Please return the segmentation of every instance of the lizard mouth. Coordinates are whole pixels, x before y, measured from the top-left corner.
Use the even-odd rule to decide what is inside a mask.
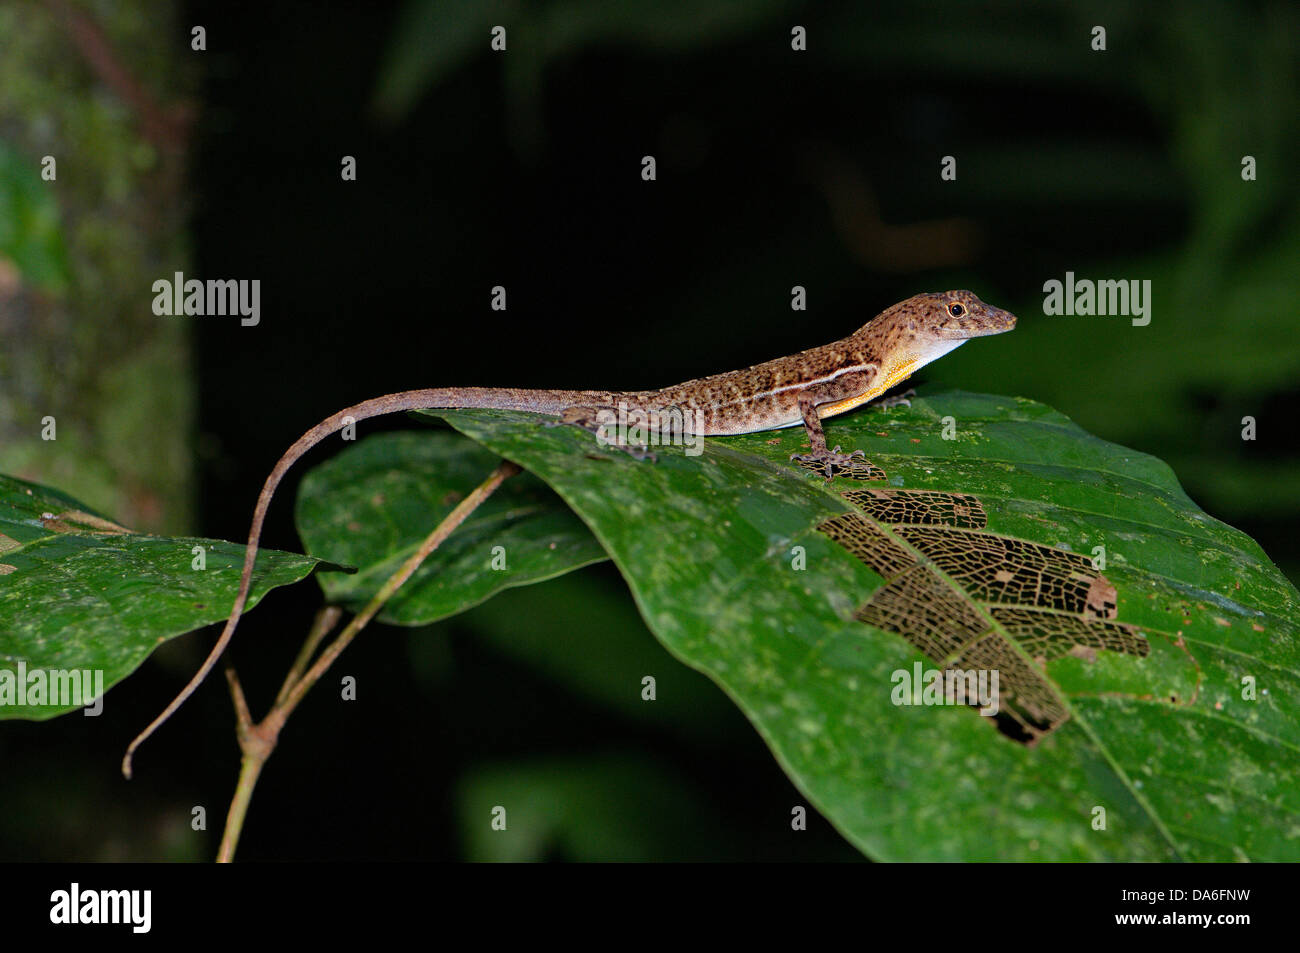
[[[1002,333],[1014,329],[1018,320],[1014,314],[1000,309],[987,307],[978,317],[952,326],[941,328],[936,336],[945,339],[965,339]]]

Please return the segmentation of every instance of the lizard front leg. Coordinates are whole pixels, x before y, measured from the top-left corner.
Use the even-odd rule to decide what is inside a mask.
[[[819,407],[826,406],[830,407],[850,401],[868,392],[878,373],[874,365],[869,365],[864,371],[842,375],[834,381],[805,389],[799,396],[798,404],[803,424],[811,446],[811,454],[792,454],[791,459],[805,465],[813,465],[824,472],[828,482],[840,469],[845,471],[872,467],[861,449],[845,455],[838,444],[833,450],[827,448]]]

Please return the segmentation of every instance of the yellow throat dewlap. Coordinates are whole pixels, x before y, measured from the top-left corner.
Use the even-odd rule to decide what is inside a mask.
[[[822,419],[827,417],[844,413],[878,397],[890,388],[908,378],[922,364],[917,359],[900,362],[891,368],[882,382],[862,394],[818,408]]]

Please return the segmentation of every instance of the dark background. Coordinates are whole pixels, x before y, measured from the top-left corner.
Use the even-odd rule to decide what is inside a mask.
[[[966,288],[1021,317],[1015,334],[973,343],[920,373],[921,382],[1039,399],[1100,436],[1164,458],[1203,509],[1252,535],[1293,580],[1300,577],[1298,446],[1289,435],[1300,381],[1295,150],[1297,10],[1285,3],[589,3],[411,3],[190,3],[178,23],[205,25],[187,195],[197,276],[261,278],[262,324],[201,318],[193,342],[198,409],[197,534],[242,540],[259,483],[280,452],[310,424],[354,401],[398,389],[459,384],[639,390],[741,366],[843,337],[889,305],[916,292]],[[260,783],[240,848],[240,859],[487,858],[499,849],[458,812],[467,792],[484,785],[541,799],[561,791],[566,811],[541,815],[523,859],[851,859],[859,856],[814,814],[806,835],[789,831],[790,806],[804,802],[748,725],[712,685],[658,650],[614,570],[606,565],[521,591],[427,630],[368,630],[293,718]],[[8,726],[10,763],[33,766],[0,830],[0,857],[46,859],[209,858],[238,767],[228,699],[215,678],[141,753],[129,786],[114,773],[122,747],[177,690],[207,644],[198,637],[165,647],[113,696],[105,717]],[[257,713],[270,700],[320,598],[308,582],[273,594],[244,623],[233,653]],[[1045,317],[1042,284],[1071,270],[1079,277],[1152,280],[1152,324],[1134,328],[1125,317]],[[651,646],[668,715],[610,701],[599,671]],[[262,541],[298,550],[289,492],[282,491]],[[553,629],[553,654],[544,661],[511,648],[512,628]],[[356,675],[363,700],[339,702],[335,675]],[[209,833],[189,832],[192,804],[208,807]],[[508,52],[489,51],[489,27],[508,27]],[[790,50],[792,25],[808,28],[808,52]],[[507,287],[508,312],[489,310],[492,286]],[[794,284],[808,288],[808,311],[789,310]],[[957,156],[957,181],[939,180],[942,156]],[[340,181],[341,156],[357,157],[357,181]],[[656,156],[658,181],[641,181],[641,156]],[[1243,183],[1239,163],[1255,155],[1260,179]],[[1094,24],[1107,27],[1107,51],[1089,49]],[[1258,419],[1259,440],[1240,439],[1244,415]],[[416,425],[399,419],[363,424],[364,431]]]

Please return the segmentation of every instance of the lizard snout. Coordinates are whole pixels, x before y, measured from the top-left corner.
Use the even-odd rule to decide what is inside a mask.
[[[1013,314],[1007,311],[1001,309],[991,308],[990,311],[991,322],[998,331],[1006,331],[1015,328],[1017,321],[1017,317]]]

